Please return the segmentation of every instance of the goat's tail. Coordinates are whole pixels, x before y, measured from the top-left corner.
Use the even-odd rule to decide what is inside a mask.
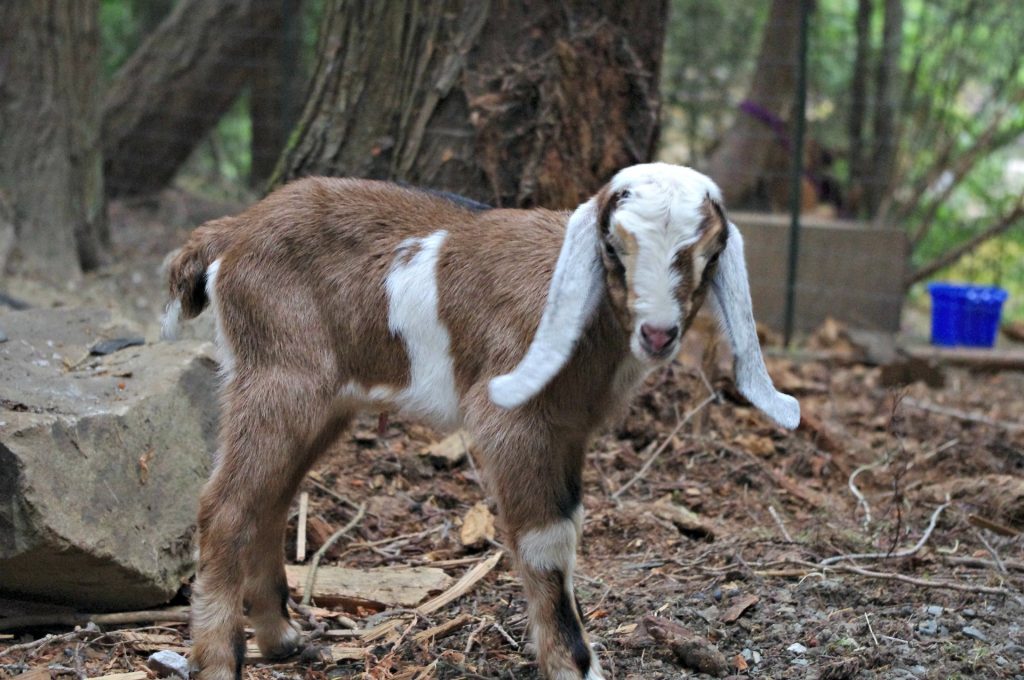
[[[206,289],[208,268],[227,247],[233,217],[212,221],[194,230],[184,246],[170,254],[167,268],[170,299],[163,318],[161,335],[165,339],[175,339],[181,319],[190,319],[199,315],[209,302]]]

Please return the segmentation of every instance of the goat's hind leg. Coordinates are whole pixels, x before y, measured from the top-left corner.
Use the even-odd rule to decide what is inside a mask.
[[[294,452],[286,452],[288,460],[281,472],[282,485],[277,498],[265,497],[268,507],[263,523],[256,528],[257,533],[244,563],[246,581],[244,595],[245,608],[256,635],[256,641],[263,656],[272,659],[286,658],[301,649],[301,635],[291,620],[287,609],[288,589],[284,565],[284,536],[289,506],[301,482],[310,468],[349,422],[349,414],[343,413],[332,417],[310,444]]]
[[[250,387],[235,391],[229,386],[222,422],[219,458],[213,475],[201,494],[199,517],[200,551],[199,571],[192,598],[192,666],[198,670],[201,680],[227,680],[240,677],[245,648],[242,624],[243,607],[248,610],[262,652],[269,656],[287,655],[299,648],[299,633],[290,623],[286,609],[287,591],[283,563],[283,534],[288,506],[296,488],[310,466],[329,441],[320,434],[328,420],[316,415],[323,411],[311,403],[314,390],[302,390],[300,394],[279,385],[261,385],[262,389]],[[264,402],[252,403],[253,394],[263,395]],[[297,403],[304,407],[303,413],[296,413]]]

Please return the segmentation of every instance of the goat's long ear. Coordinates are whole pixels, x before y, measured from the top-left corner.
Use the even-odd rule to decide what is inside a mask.
[[[712,279],[713,298],[722,326],[730,341],[733,350],[735,378],[738,389],[750,402],[783,427],[792,429],[798,426],[800,419],[800,407],[795,399],[776,390],[767,371],[761,352],[753,316],[750,292],[741,234],[734,224],[729,222],[725,248],[719,257],[717,267]]]
[[[568,222],[565,238],[557,261],[542,317],[535,335],[523,359],[512,372],[492,379],[489,384],[490,399],[500,407],[511,409],[522,405],[536,395],[552,380],[568,361],[585,326],[600,300],[603,276],[599,247],[599,235],[597,225],[597,200],[592,198],[574,211]]]

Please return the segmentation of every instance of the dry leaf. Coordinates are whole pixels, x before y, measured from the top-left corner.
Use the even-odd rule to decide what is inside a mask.
[[[479,502],[468,511],[463,520],[463,524],[460,531],[460,538],[462,545],[468,548],[480,547],[487,544],[495,538],[494,518],[484,502]]]

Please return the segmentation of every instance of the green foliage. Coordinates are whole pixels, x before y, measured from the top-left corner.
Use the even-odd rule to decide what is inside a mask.
[[[1024,3],[980,0],[903,0],[902,48],[896,82],[899,103],[895,115],[897,158],[893,181],[879,219],[898,226],[916,238],[911,263],[918,267],[961,245],[1008,214],[1024,189],[1024,53],[1019,46],[1024,19]],[[763,31],[769,4],[733,1],[672,0],[662,84],[666,118],[663,139],[669,160],[700,163],[714,147],[745,94]],[[836,157],[832,172],[849,197],[851,186],[848,137],[858,0],[832,0],[816,3],[810,22],[808,117],[808,135]],[[1024,315],[1024,274],[1018,248],[1024,240],[1024,224],[1019,224],[974,255],[941,273],[939,278],[1001,284],[1011,290],[1010,315]],[[865,154],[870,157],[881,140],[873,139],[876,73],[880,59],[884,0],[875,0],[870,29],[867,116],[864,122]]]
[[[700,166],[735,115],[737,102],[743,98],[757,55],[758,41],[751,36],[759,36],[767,16],[768,3],[739,0],[672,0],[662,69],[661,88],[665,110],[663,136],[668,160]]]
[[[146,36],[173,7],[174,0],[101,0],[100,11],[101,48],[104,78],[109,79],[128,58]]]

